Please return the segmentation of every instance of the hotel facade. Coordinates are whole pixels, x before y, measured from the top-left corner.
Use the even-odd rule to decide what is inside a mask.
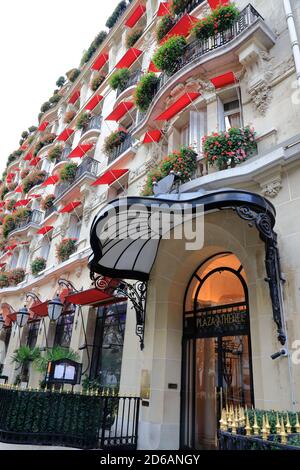
[[[2,383],[38,390],[44,378],[31,361],[25,369],[12,358],[21,345],[39,349],[42,356],[58,346],[75,352],[83,370],[82,381],[73,388],[80,394],[83,384],[105,390],[117,390],[121,396],[141,397],[137,419],[137,449],[215,448],[219,417],[218,410],[227,404],[257,409],[300,411],[300,371],[296,355],[300,334],[300,243],[300,162],[300,3],[296,0],[259,0],[234,2],[238,12],[215,21],[212,34],[200,32],[220,2],[199,0],[168,3],[155,0],[135,0],[122,3],[100,44],[84,58],[80,67],[69,72],[40,116],[38,128],[23,136],[19,151],[10,158],[1,187],[0,358]],[[123,197],[126,214],[135,203],[159,205],[185,201],[204,209],[203,247],[187,250],[186,239],[120,240],[100,239],[101,229],[110,222],[108,207],[116,207],[119,198]],[[180,36],[184,45],[180,58],[169,55],[169,68],[158,69],[157,51],[165,46]],[[175,162],[170,173],[171,182],[167,189],[155,175],[151,196],[151,177],[159,172],[167,154]],[[49,301],[56,298],[63,306],[59,319],[49,321]],[[230,141],[232,129],[241,130],[233,137],[246,143],[248,151],[238,154]],[[141,91],[148,103],[142,107],[138,88],[149,72],[152,83]],[[196,156],[192,167],[183,178],[186,153]],[[220,153],[221,137],[234,152]],[[22,327],[22,310],[25,306],[29,316]],[[223,30],[221,21],[232,21]],[[173,24],[163,31],[162,22]],[[159,27],[165,34],[158,38]],[[277,360],[270,357],[279,352]]]

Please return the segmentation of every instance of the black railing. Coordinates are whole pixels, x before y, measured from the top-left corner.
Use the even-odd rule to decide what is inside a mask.
[[[117,97],[124,91],[130,87],[137,84],[142,74],[141,70],[136,70],[131,74],[129,78],[126,82],[122,87],[118,87],[117,92]]]
[[[95,129],[97,130],[101,130],[102,122],[102,115],[96,115],[98,116],[93,116],[88,123],[82,130],[81,135],[82,135],[88,131],[91,130]]]
[[[21,228],[25,228],[31,224],[35,225],[39,225],[41,223],[43,216],[43,212],[42,212],[38,210],[33,210],[28,216],[21,219],[15,223],[15,226],[11,233],[16,230],[20,230]]]
[[[180,15],[176,15],[177,20],[178,19],[184,15],[184,14],[189,13],[195,9],[198,6],[205,1],[203,0],[191,0],[186,7],[183,12],[180,13]]]
[[[244,31],[256,22],[259,18],[263,19],[251,4],[250,4],[242,10],[238,18],[234,23],[231,28],[223,32],[218,33],[206,40],[195,40],[186,46],[181,58],[173,67],[172,73],[169,74],[161,73],[154,96],[161,90],[172,76],[191,62],[196,60],[208,53],[209,53],[227,44],[239,36]],[[148,112],[144,113],[138,113],[137,119],[137,123],[143,121]]]
[[[239,434],[233,434],[229,432],[219,431],[219,450],[239,450],[243,451],[248,450],[296,450],[300,451],[300,447],[290,444],[289,445],[289,441],[293,442],[296,439],[300,445],[300,434],[291,434],[287,436],[287,444],[281,444],[279,435],[270,435],[267,440],[262,438],[258,436],[247,436]]]
[[[57,163],[69,160],[68,159],[68,156],[71,152],[72,149],[71,146],[65,146],[62,151],[61,155],[57,158],[56,159],[56,163]]]
[[[73,180],[69,182],[65,182],[58,185],[57,186],[54,193],[56,198],[60,197],[63,193],[67,192],[82,176],[87,175],[95,176],[98,174],[98,170],[99,162],[93,158],[91,157],[85,157],[82,162],[77,168],[75,176]]]
[[[115,160],[127,150],[132,147],[132,135],[130,134],[128,134],[123,142],[111,152],[108,158],[108,164],[112,163]]]
[[[0,387],[0,441],[13,444],[44,445],[53,445],[86,449],[120,449],[135,450],[137,446],[139,410],[140,399],[135,397],[101,396],[60,392],[19,390],[14,390],[4,387]]]
[[[44,219],[45,219],[51,215],[52,214],[56,212],[57,212],[57,207],[55,205],[51,205],[53,206],[47,208],[45,211],[44,215]]]

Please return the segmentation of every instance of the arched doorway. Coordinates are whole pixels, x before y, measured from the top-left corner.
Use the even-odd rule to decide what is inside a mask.
[[[221,409],[228,404],[247,406],[254,404],[252,370],[248,295],[246,274],[240,262],[236,256],[228,252],[223,252],[215,255],[203,262],[194,274],[188,285],[185,297],[183,337],[182,380],[181,417],[181,446],[196,449],[211,449],[216,448],[218,423]]]

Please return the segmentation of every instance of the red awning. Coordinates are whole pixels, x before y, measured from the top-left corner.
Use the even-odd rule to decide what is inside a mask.
[[[45,131],[49,124],[49,122],[47,121],[43,121],[45,122],[42,122],[38,128],[38,131]]]
[[[208,0],[208,2],[211,8],[214,9],[219,5],[221,4],[222,5],[226,5],[230,3],[230,1],[228,0]]]
[[[69,128],[66,128],[57,138],[58,141],[67,141],[74,132],[74,130]]]
[[[48,302],[50,301],[46,300],[48,301],[38,303],[34,305],[32,305],[29,309],[33,314],[39,317],[46,317],[48,314]]]
[[[62,213],[69,213],[73,211],[74,209],[80,205],[81,205],[81,202],[79,201],[73,201],[62,208],[59,212]]]
[[[125,101],[121,103],[106,117],[105,121],[106,120],[115,121],[119,121],[134,105],[134,103],[130,101],[126,102]]]
[[[21,150],[23,150],[23,151],[27,149],[28,148],[28,144],[24,144],[21,146]]]
[[[227,86],[236,82],[236,78],[233,72],[232,73],[231,71],[224,74],[218,76],[211,79],[212,84],[217,88],[221,88]]]
[[[109,185],[116,181],[117,180],[122,176],[128,172],[128,169],[111,169],[113,170],[108,170],[99,178],[93,183],[92,182],[92,186],[103,185]]]
[[[8,263],[0,263],[0,268],[2,268]]]
[[[152,72],[157,73],[161,71],[158,69],[157,68],[153,62],[154,61],[151,61],[148,68],[148,72]]]
[[[65,300],[66,302],[71,304],[84,306],[85,305],[96,305],[104,303],[110,303],[124,301],[126,298],[117,298],[113,296],[95,288],[90,289],[76,293],[72,293],[67,296]]]
[[[15,173],[9,173],[6,178],[8,180],[10,180],[14,178],[15,177]]]
[[[12,244],[14,245],[7,246],[5,250],[7,251],[11,251],[15,249],[17,246],[17,244]]]
[[[39,194],[31,194],[30,197],[33,198],[37,198],[35,199],[41,198],[41,195]]]
[[[52,226],[44,226],[46,227],[42,227],[39,231],[38,229],[37,234],[44,235],[51,231],[51,229],[52,231],[54,227]]]
[[[23,191],[22,185],[18,185],[16,189],[15,188],[15,193],[22,193]]]
[[[35,166],[40,162],[41,158],[40,157],[36,157],[31,160],[29,165],[31,166]]]
[[[125,23],[126,26],[130,28],[133,28],[138,21],[144,14],[146,10],[146,8],[144,5],[140,4],[134,9],[134,10],[129,17]]]
[[[135,48],[131,48],[127,50],[127,51],[124,55],[116,65],[115,68],[119,69],[122,68],[129,68],[136,60],[142,53],[142,51]]]
[[[105,65],[108,60],[109,56],[108,53],[103,53],[103,52],[99,54],[97,58],[93,64],[91,68],[98,71]]]
[[[171,4],[168,2],[161,2],[158,9],[157,16],[159,17],[164,16],[171,13]]]
[[[151,143],[160,141],[162,135],[162,131],[158,130],[153,130],[146,132],[146,133],[144,137],[143,144]]]
[[[78,145],[68,156],[68,158],[82,158],[88,151],[94,147],[94,144],[80,144],[82,145]]]
[[[45,180],[45,181],[42,185],[42,187],[45,187],[50,185],[54,185],[59,181],[59,177],[58,175],[55,175],[51,176]]]
[[[15,203],[17,204],[14,205],[15,209],[17,207],[23,207],[28,205],[28,203],[32,200],[30,199],[25,199],[21,200]]]
[[[78,99],[79,99],[80,95],[80,90],[76,90],[71,96],[69,100],[70,105],[71,104],[75,104]]]
[[[99,95],[95,95],[88,103],[85,107],[84,109],[91,111],[96,107],[103,98],[103,96]]]
[[[171,29],[164,38],[161,42],[162,43],[172,36],[175,36],[180,35],[185,37],[189,36],[191,30],[196,24],[199,20],[199,19],[190,15],[186,13],[179,20]]]
[[[31,153],[30,153],[26,154],[26,156],[24,157],[24,161],[29,161],[33,158],[33,154]]]
[[[1,201],[0,204],[0,208],[2,208],[6,205],[6,201]]]
[[[155,120],[160,121],[165,120],[169,120],[179,112],[189,105],[193,101],[200,96],[200,93],[194,92],[192,93],[186,93],[180,97],[177,101],[167,108],[162,114],[158,116]]]

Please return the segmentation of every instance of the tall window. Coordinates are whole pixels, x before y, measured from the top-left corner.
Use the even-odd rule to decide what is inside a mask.
[[[10,269],[15,269],[17,266],[19,255],[19,251],[15,249],[13,252],[13,254],[11,258],[10,265]]]
[[[29,324],[28,334],[27,339],[27,345],[30,349],[34,349],[36,346],[38,335],[38,333],[40,325],[40,321],[34,321]]]
[[[21,268],[25,269],[27,264],[29,253],[29,247],[26,245],[25,247],[24,245],[19,254],[17,266],[20,268]]]
[[[80,235],[81,227],[82,223],[82,219],[75,215],[71,215],[69,225],[68,236],[71,238],[79,239]]]
[[[50,243],[51,243],[49,239],[46,235],[42,241],[40,251],[40,256],[46,260],[48,259],[48,257],[50,249]]]
[[[90,377],[92,379],[98,379],[101,386],[106,387],[118,387],[120,383],[121,367],[122,361],[124,337],[126,318],[127,303],[124,302],[98,308],[95,330]]]
[[[54,342],[54,347],[56,346],[60,346],[65,348],[69,348],[71,341],[74,319],[74,312],[70,312],[72,313],[68,313],[61,315],[61,316],[57,322],[55,335]]]
[[[230,90],[225,91],[219,95],[218,100],[218,113],[219,129],[222,131],[228,130],[232,127],[242,127],[243,124],[241,103],[239,89],[235,88]]]

